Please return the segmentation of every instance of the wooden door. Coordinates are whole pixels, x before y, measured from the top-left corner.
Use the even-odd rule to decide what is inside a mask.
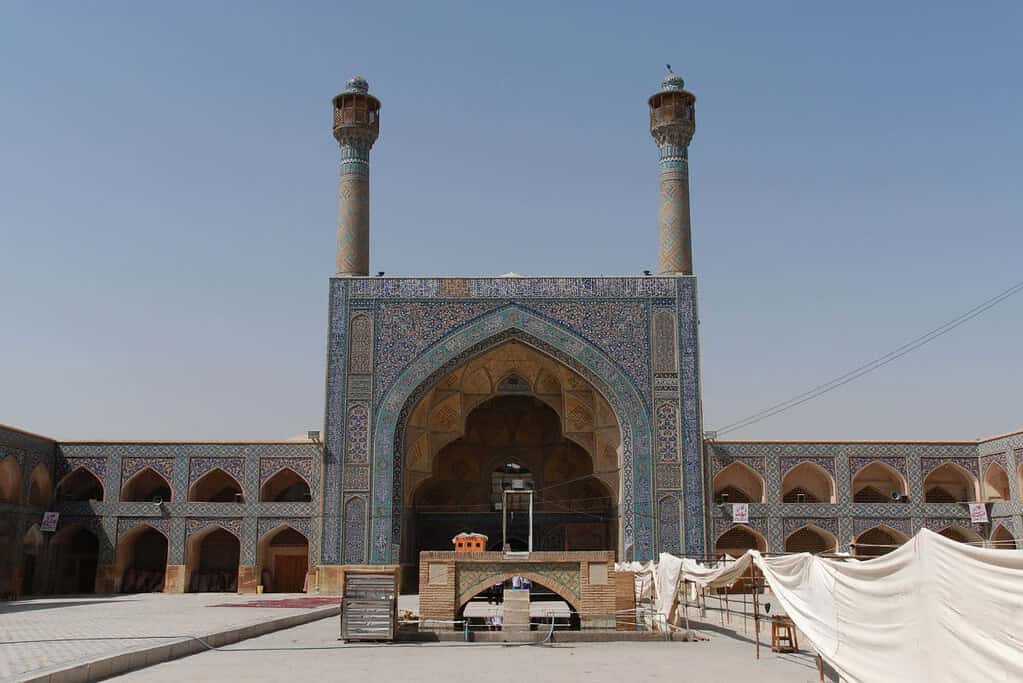
[[[303,555],[279,555],[275,556],[274,574],[275,588],[276,592],[282,592],[295,593],[302,592],[307,570],[307,557]]]

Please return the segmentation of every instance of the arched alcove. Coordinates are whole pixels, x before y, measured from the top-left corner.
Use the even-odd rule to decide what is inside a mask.
[[[985,500],[990,501],[1006,501],[1010,500],[1010,489],[1008,476],[1004,468],[999,463],[992,463],[985,469],[984,478],[984,484]]]
[[[17,588],[16,583],[17,568],[15,560],[17,545],[19,540],[15,523],[12,514],[10,519],[5,519],[6,515],[0,517],[0,595],[14,594]]]
[[[857,536],[853,544],[852,551],[855,556],[866,558],[878,557],[887,554],[909,539],[906,535],[889,527],[881,525],[866,530]]]
[[[259,542],[258,547],[261,569],[261,582],[264,592],[293,593],[305,592],[305,581],[309,565],[309,543],[305,535],[288,525],[283,525],[263,535]]]
[[[734,462],[723,468],[713,479],[712,486],[714,500],[718,503],[760,503],[764,501],[764,494],[765,486],[763,478],[754,470],[746,464],[739,462]]]
[[[242,487],[236,479],[221,468],[217,467],[209,471],[193,483],[189,492],[189,501],[202,502],[239,503],[243,502],[242,493]]]
[[[902,502],[902,497],[906,494],[907,488],[905,478],[894,468],[880,461],[874,461],[859,469],[855,474],[852,481],[853,503],[881,503]]]
[[[83,467],[78,467],[62,479],[57,487],[57,501],[62,502],[89,501],[87,500],[100,501],[104,500],[104,491],[102,482],[88,469]]]
[[[991,547],[999,549],[1008,549],[1013,550],[1018,549],[1019,546],[1011,532],[1003,525],[999,522],[995,527],[991,535]]]
[[[146,467],[133,475],[124,483],[121,493],[121,500],[125,502],[170,502],[172,498],[171,486],[167,479],[150,467]]]
[[[830,474],[822,467],[815,463],[807,461],[800,463],[786,472],[782,480],[782,500],[786,503],[829,503],[834,502],[834,481]]]
[[[240,543],[238,537],[219,526],[210,526],[189,536],[186,546],[186,567],[188,575],[188,592],[235,592],[237,589],[240,553]]]
[[[33,524],[22,537],[21,597],[40,594],[45,591],[43,571],[45,564],[45,558],[46,542],[38,524]]]
[[[260,497],[260,502],[307,502],[311,500],[311,494],[309,485],[306,480],[290,468],[285,467],[277,472],[265,482],[261,488]]]
[[[983,541],[981,535],[974,530],[969,528],[957,525],[949,525],[938,532],[940,535],[960,543],[975,545],[981,545]]]
[[[727,554],[732,557],[737,557],[752,549],[766,552],[767,546],[766,539],[757,531],[746,525],[736,525],[721,534],[717,539],[715,545],[715,555],[720,558]]]
[[[812,525],[808,525],[796,530],[787,536],[785,540],[785,552],[796,553],[806,552],[814,554],[835,552],[837,548],[837,538],[828,531]]]
[[[22,477],[20,464],[12,454],[0,461],[0,502],[19,503],[21,498],[21,485]]]
[[[962,467],[954,463],[946,463],[931,471],[924,479],[925,502],[932,503],[944,503],[967,502],[976,500],[976,481],[972,475]]]
[[[52,583],[52,594],[87,594],[94,593],[96,580],[99,552],[99,538],[91,531],[81,526],[71,526],[57,532],[50,541],[50,575]]]
[[[38,463],[33,469],[30,475],[28,497],[27,501],[29,505],[44,506],[48,505],[52,496],[53,491],[52,480],[49,470],[44,464]]]
[[[119,580],[119,590],[123,593],[163,592],[168,552],[168,540],[163,533],[147,525],[141,525],[131,529],[119,538],[116,550],[116,569]]]

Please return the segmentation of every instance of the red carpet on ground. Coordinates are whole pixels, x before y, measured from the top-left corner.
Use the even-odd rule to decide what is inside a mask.
[[[303,597],[299,598],[289,598],[274,600],[257,600],[241,603],[229,603],[210,605],[210,607],[245,607],[268,608],[311,608],[339,604],[341,599],[338,597]]]

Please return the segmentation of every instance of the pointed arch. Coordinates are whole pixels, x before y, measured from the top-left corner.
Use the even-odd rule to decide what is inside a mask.
[[[119,535],[115,552],[115,570],[118,588],[121,593],[163,592],[164,588],[169,543],[166,535],[162,530],[142,522]]]
[[[305,533],[284,521],[260,536],[257,545],[257,551],[260,567],[260,580],[264,593],[272,592],[291,593],[305,592],[305,580],[309,567],[309,540]]]
[[[1003,523],[999,522],[992,531],[990,542],[991,547],[999,549],[1006,549],[1015,550],[1020,547],[1013,535]]]
[[[99,501],[104,500],[104,485],[92,471],[85,467],[79,466],[63,477],[57,485],[57,501],[66,502],[92,500]]]
[[[986,468],[984,472],[984,499],[987,501],[1009,501],[1011,497],[1010,492],[1009,479],[1006,470],[998,463],[991,463]]]
[[[170,482],[161,474],[152,467],[146,466],[128,478],[122,486],[120,500],[126,502],[170,502],[172,498],[172,491]]]
[[[795,530],[786,536],[784,544],[784,550],[791,553],[808,552],[814,554],[836,552],[838,543],[837,537],[832,533],[813,524],[807,524]]]
[[[545,575],[529,571],[525,572],[520,569],[513,571],[498,571],[465,588],[461,588],[456,601],[457,606],[456,614],[460,614],[470,600],[483,591],[499,583],[503,583],[517,576],[529,579],[532,583],[540,585],[555,593],[565,601],[573,611],[578,612],[577,605],[579,598],[574,592],[561,583],[551,575]]]
[[[52,480],[49,469],[44,463],[38,463],[33,469],[30,475],[27,501],[29,505],[45,506],[49,504],[53,494],[53,489]]]
[[[716,502],[743,503],[759,503],[764,502],[765,482],[761,475],[743,462],[736,461],[728,465],[715,475],[712,482],[713,496]]]
[[[968,502],[978,499],[977,482],[976,478],[959,464],[952,462],[945,462],[927,474],[923,483],[925,502],[936,503]]]
[[[34,595],[44,592],[43,577],[42,569],[44,565],[46,545],[46,541],[38,523],[33,525],[22,535],[22,556],[21,589],[20,593],[21,597]]]
[[[311,502],[311,489],[307,479],[290,467],[284,466],[279,469],[262,484],[260,491],[260,502]]]
[[[938,531],[939,535],[961,543],[967,544],[980,545],[983,541],[982,536],[977,532],[971,528],[956,524],[951,524]]]
[[[653,506],[650,494],[650,429],[647,404],[631,378],[603,351],[573,331],[524,307],[511,305],[488,312],[432,344],[405,368],[380,399],[374,430],[373,527],[370,536],[370,560],[376,564],[397,561],[396,552],[401,543],[402,516],[401,501],[394,499],[394,491],[403,491],[401,481],[402,472],[394,453],[404,453],[405,424],[419,397],[448,375],[455,366],[509,339],[516,339],[582,374],[608,402],[619,421],[622,441],[623,496],[622,505],[622,557],[648,559],[653,558]],[[687,517],[687,551],[702,549],[702,513]],[[700,481],[686,478],[687,492],[695,500],[702,500]]]
[[[236,478],[220,467],[214,467],[192,483],[189,489],[188,500],[192,502],[243,502],[241,485]]]
[[[835,482],[830,473],[818,464],[810,461],[803,461],[788,470],[782,478],[782,500],[786,503],[806,502],[811,503],[834,503]]]
[[[745,524],[737,524],[726,530],[718,536],[715,542],[715,556],[721,557],[727,554],[736,558],[747,550],[755,549],[761,552],[767,552],[767,540],[760,532]]]
[[[853,554],[858,557],[870,558],[885,555],[909,540],[907,535],[887,525],[876,525],[860,533],[854,540],[852,547]]]
[[[212,523],[190,534],[186,542],[185,562],[187,575],[186,584],[188,592],[235,592],[237,588],[240,557],[240,540],[234,532],[217,523]]]
[[[16,457],[12,454],[0,461],[0,502],[20,503],[21,498],[22,467]]]
[[[907,483],[905,477],[893,467],[879,460],[875,460],[858,469],[853,475],[852,484],[853,503],[889,503],[895,501],[894,494],[904,496],[908,490]]]
[[[80,524],[72,524],[56,532],[49,542],[49,572],[51,580],[51,592],[57,594],[89,594],[95,592],[100,543],[98,537],[94,531]]]

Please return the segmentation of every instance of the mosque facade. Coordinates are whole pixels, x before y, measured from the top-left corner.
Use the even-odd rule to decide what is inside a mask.
[[[702,558],[741,550],[882,553],[926,527],[964,541],[1014,548],[1023,534],[1023,431],[983,440],[952,442],[888,442],[722,441],[705,434],[701,423],[697,288],[691,244],[688,149],[695,130],[695,98],[671,72],[648,102],[650,131],[659,153],[659,271],[633,277],[398,277],[369,274],[370,153],[379,134],[381,105],[358,76],[333,101],[333,131],[341,156],[336,272],[330,279],[324,427],[307,439],[275,442],[63,442],[11,428],[0,428],[0,594],[9,596],[91,592],[338,591],[342,567],[357,565],[399,566],[405,590],[416,591],[419,553],[450,549],[452,537],[466,530],[486,534],[493,550],[612,551],[619,560],[650,560],[665,552]],[[532,512],[508,504],[502,493],[509,488],[532,490]],[[982,502],[987,522],[971,516],[969,502]]]

